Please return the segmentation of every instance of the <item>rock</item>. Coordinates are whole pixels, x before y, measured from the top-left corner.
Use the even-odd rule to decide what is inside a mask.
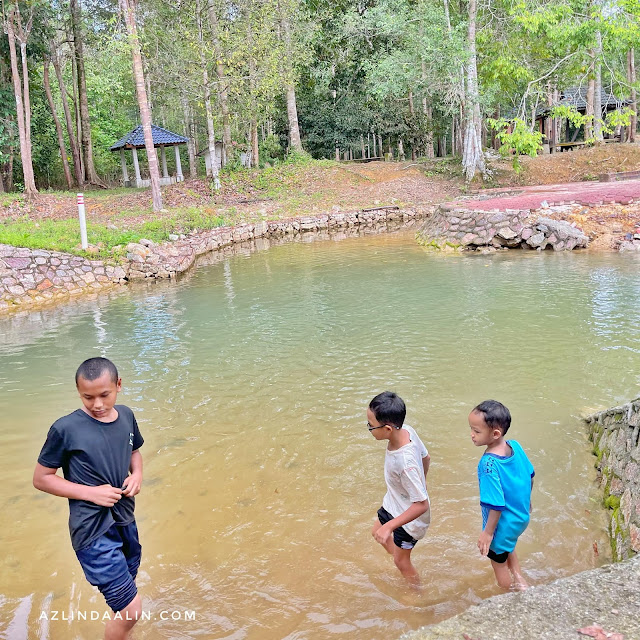
[[[178,240],[179,240],[180,236],[176,234],[170,234],[169,233],[168,240],[174,242]]]
[[[544,233],[540,232],[533,235],[527,240],[527,244],[532,247],[540,247],[545,240],[545,236]]]
[[[506,227],[499,230],[498,231],[496,235],[506,240],[511,240],[517,237],[518,234],[510,228]]]
[[[549,208],[549,203],[545,200],[540,203],[540,208]]]
[[[149,239],[141,238],[137,243],[143,246],[150,247],[154,245],[155,243]]]

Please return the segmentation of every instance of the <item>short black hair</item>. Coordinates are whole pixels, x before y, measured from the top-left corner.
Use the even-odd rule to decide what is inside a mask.
[[[369,404],[369,408],[375,416],[377,421],[383,424],[395,426],[398,429],[402,427],[406,414],[406,407],[404,401],[396,393],[389,391],[385,391],[374,397]]]
[[[86,360],[80,365],[76,372],[75,378],[76,386],[78,383],[78,379],[82,378],[89,381],[95,380],[101,376],[102,376],[105,371],[109,373],[112,382],[117,383],[119,377],[117,369],[115,365],[109,359],[101,357],[95,357]]]
[[[511,420],[511,415],[509,410],[506,406],[499,402],[494,400],[486,400],[474,407],[473,411],[482,414],[487,425],[492,429],[497,428],[505,435],[510,428]]]

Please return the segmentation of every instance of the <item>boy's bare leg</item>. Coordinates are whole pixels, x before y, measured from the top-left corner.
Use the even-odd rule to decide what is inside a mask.
[[[506,590],[510,589],[512,582],[512,578],[509,566],[508,565],[508,561],[503,563],[498,563],[491,559],[492,567],[493,567],[497,582],[500,587]]]
[[[106,623],[105,630],[104,640],[127,640],[129,633],[141,615],[142,609],[140,596],[138,593],[128,606],[119,612],[120,616],[116,619],[112,619]]]
[[[412,564],[410,559],[411,549],[403,549],[394,545],[393,553],[395,566],[398,568],[409,585],[415,588],[420,588],[421,584],[419,575],[415,568]]]
[[[390,555],[394,555],[394,550],[396,547],[393,539],[393,535],[391,535],[383,546]],[[382,526],[378,520],[373,526],[372,531],[373,536],[377,530]]]
[[[513,577],[513,583],[512,587],[514,590],[521,591],[526,590],[529,586],[528,584],[522,575],[518,559],[515,550],[509,554],[506,563]]]

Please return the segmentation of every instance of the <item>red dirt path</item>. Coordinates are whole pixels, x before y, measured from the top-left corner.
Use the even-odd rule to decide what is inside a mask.
[[[538,209],[544,200],[550,206],[576,203],[586,205],[614,203],[627,204],[640,200],[640,179],[618,182],[579,182],[562,184],[515,188],[507,190],[499,189],[482,192],[488,195],[493,191],[496,197],[468,200],[459,200],[449,204],[477,210]],[[499,194],[505,194],[501,198]]]

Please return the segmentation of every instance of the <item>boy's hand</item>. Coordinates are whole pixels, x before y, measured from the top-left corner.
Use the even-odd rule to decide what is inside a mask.
[[[373,535],[374,539],[379,543],[384,546],[392,533],[393,530],[383,525],[374,532]]]
[[[488,553],[492,539],[493,539],[493,535],[485,531],[480,534],[477,545],[479,549],[482,556],[486,556]]]
[[[139,493],[141,489],[142,479],[142,474],[138,472],[133,472],[125,479],[122,492],[122,495],[129,497],[133,497]]]
[[[103,485],[87,487],[87,500],[104,507],[111,507],[122,498],[122,490],[114,487],[108,484]]]

